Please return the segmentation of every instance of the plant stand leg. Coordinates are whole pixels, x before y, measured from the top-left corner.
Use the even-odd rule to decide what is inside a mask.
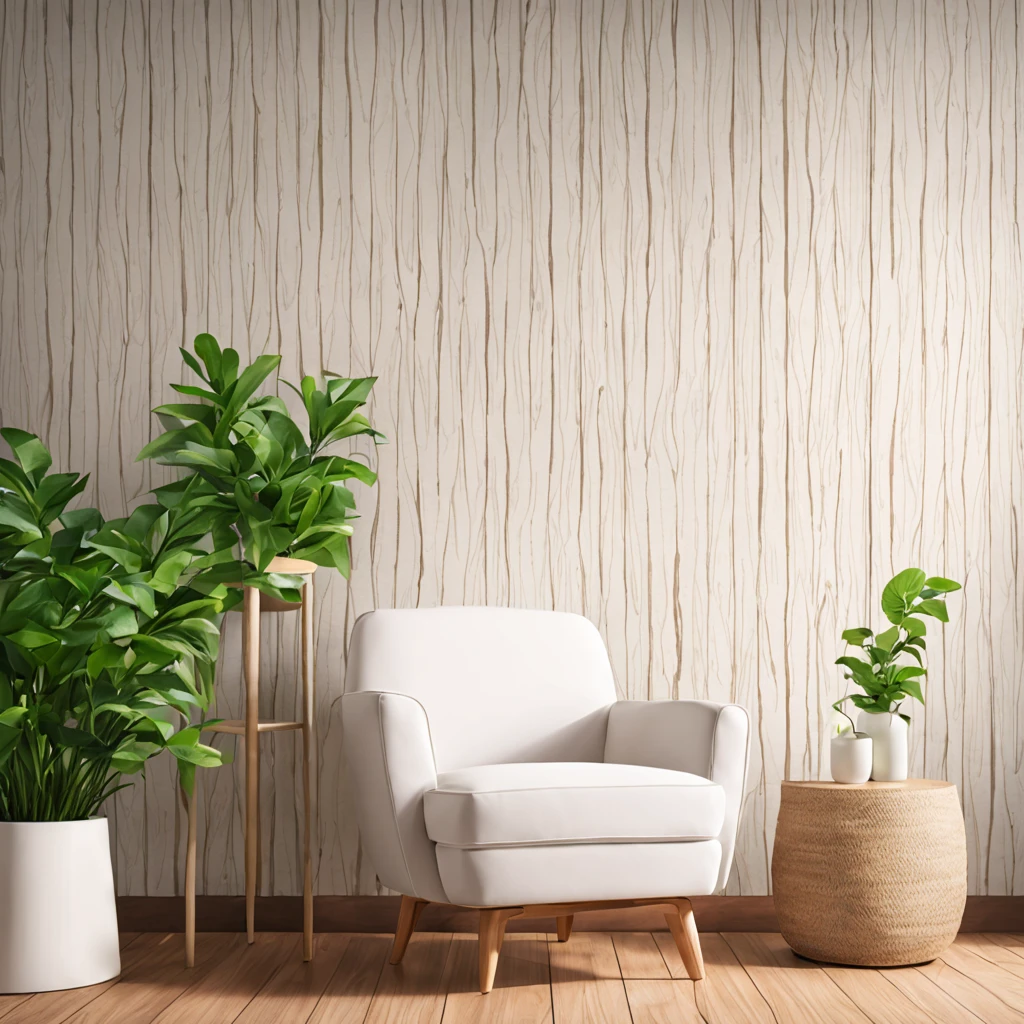
[[[303,713],[302,737],[303,755],[304,827],[303,910],[303,961],[313,960],[313,878],[312,845],[313,815],[315,804],[314,793],[316,740],[315,731],[315,687],[313,625],[314,617],[314,588],[311,576],[303,585],[301,614],[302,650]]]
[[[260,592],[252,587],[245,587],[243,611],[243,656],[246,697],[245,712],[245,777],[246,785],[244,855],[245,875],[246,927],[248,943],[254,943],[255,901],[258,877],[258,865],[259,753],[258,725],[259,703]]]
[[[196,878],[197,812],[199,776],[198,769],[194,777],[193,795],[190,799],[182,788],[181,796],[186,805],[187,819],[187,835],[185,881],[185,964],[187,968],[193,968],[195,961],[195,912]]]

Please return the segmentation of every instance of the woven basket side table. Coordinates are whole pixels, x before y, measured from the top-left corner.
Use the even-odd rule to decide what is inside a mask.
[[[818,961],[876,967],[922,963],[938,956],[955,939],[965,907],[967,866],[964,823],[956,787],[952,783],[930,780],[909,780],[904,782],[849,785],[827,782],[783,782],[772,867],[775,906],[782,935],[796,953]]]

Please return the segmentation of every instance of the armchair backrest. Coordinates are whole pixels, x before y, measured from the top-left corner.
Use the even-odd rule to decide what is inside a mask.
[[[362,615],[353,626],[345,691],[388,691],[414,697],[425,709],[438,772],[481,764],[532,761],[603,761],[609,707],[617,698],[605,645],[595,625],[579,615],[558,612],[480,607],[445,607],[429,609],[379,610]]]

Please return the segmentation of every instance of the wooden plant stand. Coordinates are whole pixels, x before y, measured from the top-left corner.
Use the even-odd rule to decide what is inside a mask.
[[[256,893],[259,870],[259,739],[260,734],[287,731],[301,731],[303,751],[304,831],[303,892],[303,961],[313,960],[312,842],[315,771],[315,694],[313,628],[314,600],[312,577],[317,567],[313,562],[276,556],[266,571],[306,577],[298,605],[264,595],[254,587],[243,587],[243,666],[245,685],[244,719],[222,721],[210,730],[244,738],[245,770],[244,858],[247,940],[254,943]],[[288,612],[301,611],[302,719],[298,721],[259,721],[260,612]],[[199,772],[193,798],[187,801],[187,836],[185,892],[185,932],[186,966],[193,967],[195,955],[196,829]]]

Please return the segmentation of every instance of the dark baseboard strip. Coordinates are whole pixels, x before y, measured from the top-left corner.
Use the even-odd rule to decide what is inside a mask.
[[[398,913],[399,896],[321,896],[315,898],[314,916],[316,932],[393,932]],[[696,920],[700,931],[778,931],[778,924],[771,896],[713,896],[692,898]],[[118,897],[118,918],[122,931],[182,932],[185,911],[181,897]],[[1024,896],[968,896],[961,932],[1018,932],[1024,929]],[[633,908],[625,910],[587,912],[576,917],[575,930],[616,931],[665,930],[664,915],[656,908]],[[197,898],[197,928],[201,931],[244,931],[244,898],[239,896],[201,896]],[[257,929],[265,931],[302,931],[302,902],[300,897],[258,897],[256,911]],[[477,913],[445,906],[431,905],[423,912],[417,930],[434,931],[477,932]],[[509,931],[554,931],[554,920],[535,919],[521,922],[509,921]]]

